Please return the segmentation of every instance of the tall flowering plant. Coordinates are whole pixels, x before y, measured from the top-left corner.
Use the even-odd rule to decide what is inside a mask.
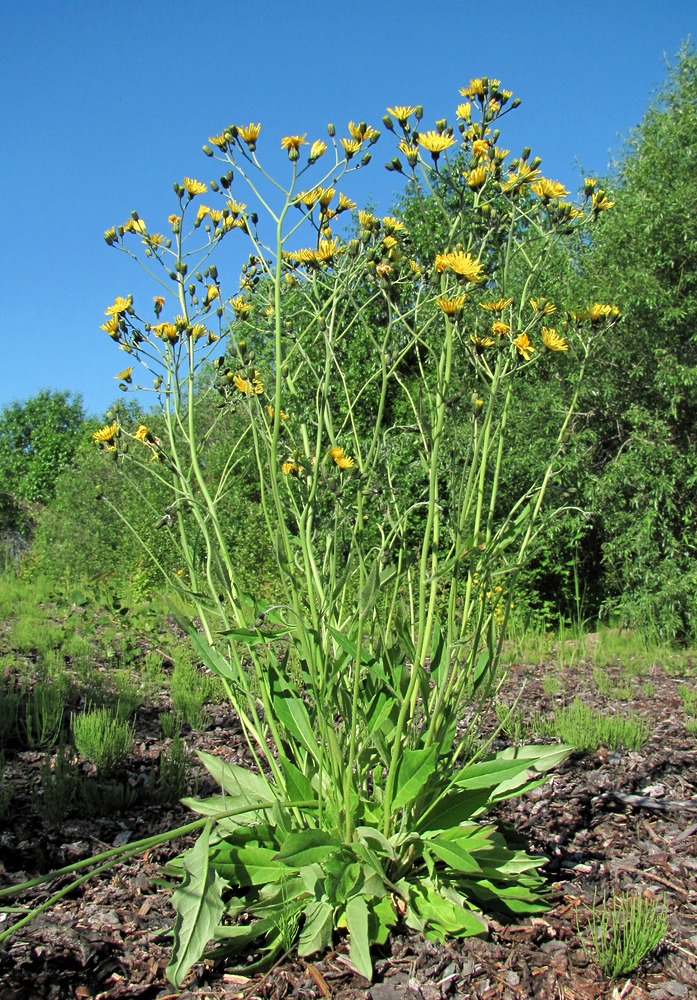
[[[267,961],[294,945],[303,956],[322,950],[344,929],[353,968],[371,978],[371,950],[400,922],[433,938],[481,933],[486,909],[533,912],[544,906],[541,859],[527,855],[484,817],[492,805],[534,787],[570,748],[526,745],[494,754],[476,738],[478,714],[495,675],[516,575],[541,524],[542,504],[572,420],[578,384],[561,419],[546,471],[510,509],[501,509],[498,488],[506,452],[506,424],[520,377],[573,351],[579,358],[579,385],[590,351],[618,312],[602,303],[563,318],[545,295],[545,259],[552,248],[612,205],[590,178],[576,204],[562,185],[543,176],[528,149],[515,159],[499,143],[499,121],[519,103],[494,79],[475,79],[462,91],[454,125],[443,119],[424,129],[421,107],[391,107],[382,122],[396,143],[390,168],[439,223],[444,245],[430,260],[419,256],[401,219],[359,210],[342,186],[368,165],[380,133],[367,123],[350,122],[343,138],[329,125],[327,139],[290,135],[279,140],[289,162],[285,181],[276,181],[263,167],[261,124],[234,125],[211,137],[203,152],[220,166],[216,181],[175,183],[175,209],[163,231],[153,231],[138,214],[106,233],[107,243],[145,263],[163,285],[149,316],[128,296],[115,298],[102,327],[133,362],[118,375],[125,386],[140,384],[146,371],[160,402],[164,432],[112,422],[94,435],[96,443],[122,461],[145,462],[171,489],[171,504],[160,515],[177,540],[185,572],[169,581],[189,608],[190,638],[203,662],[221,678],[247,739],[249,767],[200,754],[222,794],[188,803],[201,816],[199,841],[171,867],[182,882],[172,896],[176,912],[170,977],[177,986],[210,942],[219,956],[254,950]],[[220,504],[241,465],[255,467],[262,519],[277,567],[276,598],[265,601],[242,587],[239,552],[229,544]],[[197,407],[207,388],[219,398],[221,418],[234,407],[245,427],[218,479],[211,482],[204,460],[206,435],[197,422]],[[224,290],[218,243],[245,241],[249,254],[238,289]],[[348,363],[352,343],[364,344],[359,374]]]

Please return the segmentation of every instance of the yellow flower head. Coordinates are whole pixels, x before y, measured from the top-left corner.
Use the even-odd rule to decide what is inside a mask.
[[[149,434],[149,430],[146,426],[141,424],[138,428],[134,435],[135,439],[145,444]]]
[[[251,312],[253,307],[251,303],[243,298],[244,297],[240,295],[235,298],[230,298],[230,303],[237,315],[243,318],[247,316]]]
[[[355,463],[353,458],[345,453],[343,447],[335,446],[329,449],[329,454],[338,467],[343,470],[354,467]]]
[[[266,408],[269,417],[272,421],[275,416],[275,409],[272,405],[268,405]],[[282,409],[279,412],[279,417],[281,421],[289,419],[289,414]]]
[[[464,121],[468,122],[471,120],[472,110],[472,104],[468,102],[464,102],[459,104],[456,110],[456,116]]]
[[[154,296],[154,310],[157,316],[159,316],[162,309],[164,307],[165,299],[163,296]]]
[[[400,220],[394,217],[387,216],[382,218],[382,224],[387,232],[406,232],[406,225]]]
[[[252,152],[255,150],[257,140],[259,136],[261,128],[261,123],[250,123],[246,126],[238,126],[237,131],[240,138],[245,142]]]
[[[193,178],[185,177],[183,181],[183,186],[191,198],[204,193],[207,191],[207,186],[203,183]]]
[[[326,263],[332,263],[334,256],[345,252],[345,248],[339,245],[338,239],[329,239],[321,240],[315,253],[315,260]]]
[[[443,254],[436,255],[435,265],[437,272],[442,272],[449,268],[457,274],[466,278],[466,280],[473,283],[483,280],[484,276],[482,273],[483,266],[480,262],[473,259],[471,255],[462,251],[454,251]]]
[[[311,147],[309,155],[309,160],[313,162],[323,155],[327,149],[326,143],[321,140],[316,140]]]
[[[401,106],[397,105],[397,106],[387,108],[388,113],[394,116],[402,127],[405,125],[409,117],[416,112],[417,108],[414,106]]]
[[[347,160],[351,159],[354,155],[360,151],[362,145],[361,140],[341,138],[340,142],[344,150],[345,156]]]
[[[227,140],[223,134],[213,136],[209,136],[208,140],[211,144],[224,151],[227,147]]]
[[[525,361],[529,361],[535,349],[531,343],[527,333],[521,333],[515,338],[513,342],[518,351],[523,357]]]
[[[305,139],[306,132],[302,135],[293,135],[283,137],[281,141],[281,148],[287,150],[291,158],[293,158],[293,153],[297,159],[301,145],[306,144]]]
[[[103,324],[101,324],[100,328],[108,333],[113,337],[118,333],[119,327],[119,319],[118,315],[113,315]]]
[[[464,306],[466,299],[465,295],[453,297],[440,297],[436,299],[436,303],[441,310],[448,316],[456,316],[461,312]]]
[[[593,208],[596,213],[608,210],[615,206],[615,202],[609,200],[605,192],[601,190],[592,194],[592,202]]]
[[[171,323],[163,323],[153,326],[152,329],[153,333],[162,340],[168,340],[173,343],[174,343],[178,340],[180,332],[175,324]]]
[[[206,294],[205,298],[206,304],[211,304],[210,303],[221,295],[217,286],[212,284],[207,287]]]
[[[288,459],[282,464],[281,468],[282,472],[286,475],[299,475],[303,471],[301,466],[295,463],[292,459]]]
[[[531,185],[531,190],[544,201],[548,201],[566,196],[569,192],[562,183],[550,180],[546,178],[542,177],[535,183]]]
[[[118,423],[115,421],[110,424],[106,425],[93,433],[92,437],[95,442],[100,445],[114,445],[114,440],[118,432]]]
[[[376,221],[376,218],[371,212],[363,210],[359,210],[358,215],[359,222],[362,227],[369,230]]]
[[[428,132],[418,134],[418,144],[430,152],[435,159],[444,151],[456,144],[456,139],[452,136],[442,134],[432,130]]]
[[[133,300],[131,294],[127,297],[117,296],[114,303],[105,310],[105,315],[116,316],[126,312],[131,306]]]
[[[480,303],[481,308],[493,312],[498,313],[503,312],[506,308],[512,304],[514,298],[510,297],[508,298],[502,298],[484,303]]]
[[[488,140],[481,138],[479,139],[475,139],[472,144],[472,150],[473,154],[477,159],[481,159],[487,156],[490,146]]]
[[[470,340],[478,347],[485,348],[493,346],[495,342],[494,339],[488,336],[482,336],[474,334],[470,334]]]
[[[197,222],[201,222],[210,212],[210,208],[204,204],[200,204],[197,211],[196,220]]]
[[[595,303],[586,310],[574,314],[575,318],[581,320],[590,319],[591,322],[599,322],[606,319],[615,318],[620,315],[619,307],[602,303]]]
[[[556,306],[545,298],[542,297],[538,299],[532,298],[529,300],[532,308],[541,315],[552,315],[556,310]]]
[[[486,166],[482,165],[470,171],[470,172],[467,178],[468,187],[475,192],[480,190],[484,185],[486,181],[488,172]]]
[[[541,336],[544,345],[551,351],[567,351],[569,346],[565,338],[557,333],[555,328],[550,328],[543,326]]]
[[[259,373],[255,369],[248,378],[239,373],[235,374],[233,378],[233,382],[238,390],[245,395],[260,395],[264,390],[264,385],[259,376]]]
[[[117,374],[114,378],[118,380],[125,381],[130,383],[132,380],[133,366],[129,366]]]
[[[170,224],[174,233],[180,232],[179,231],[181,221],[181,217],[175,214],[170,214],[168,217],[168,221]]]
[[[461,89],[460,94],[465,97],[476,98],[483,100],[490,91],[495,91],[500,85],[500,80],[484,78],[474,78],[470,80],[469,86]]]
[[[495,321],[492,325],[492,332],[497,336],[502,336],[510,332],[510,326],[503,322],[499,321]]]
[[[350,121],[347,126],[350,134],[354,139],[361,141],[374,141],[379,135],[379,133],[369,125],[365,123],[360,123],[357,125],[352,121]]]
[[[337,212],[341,212],[349,210],[352,210],[356,208],[356,202],[352,200],[345,195],[340,192],[337,208]]]

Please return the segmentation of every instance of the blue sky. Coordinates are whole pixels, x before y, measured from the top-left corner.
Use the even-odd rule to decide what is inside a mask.
[[[493,75],[523,100],[521,108],[506,119],[501,143],[515,153],[527,144],[543,159],[543,173],[575,190],[583,173],[604,174],[624,135],[639,122],[680,43],[697,35],[697,9],[693,0],[675,0],[660,7],[654,0],[610,0],[599,6],[559,0],[492,6],[433,0],[346,0],[342,3],[213,0],[201,5],[178,0],[27,0],[2,3],[3,59],[0,68],[2,239],[0,243],[4,302],[0,320],[0,407],[49,387],[82,393],[87,412],[100,416],[119,394],[113,376],[128,360],[99,327],[115,295],[157,293],[135,266],[103,242],[103,231],[137,209],[154,230],[176,209],[171,183],[188,175],[206,181],[217,175],[200,146],[227,125],[260,121],[273,163],[284,169],[278,146],[282,135],[307,132],[310,139],[324,137],[329,120],[344,134],[347,120],[366,120],[378,128],[387,105],[423,103],[426,125],[443,116],[453,121],[459,91],[473,76]],[[384,133],[370,167],[341,188],[360,202],[370,198],[386,213],[400,185],[381,165],[394,154]],[[239,262],[223,242],[218,267],[224,267],[232,294]]]

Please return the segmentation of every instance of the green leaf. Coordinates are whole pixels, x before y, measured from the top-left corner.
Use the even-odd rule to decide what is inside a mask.
[[[319,763],[318,744],[318,738],[313,726],[306,706],[302,699],[288,684],[276,669],[270,669],[269,674],[269,689],[275,717],[287,731],[293,737],[309,752],[315,761]]]
[[[395,810],[401,808],[414,800],[425,785],[435,770],[437,749],[434,745],[426,748],[412,750],[406,749],[402,751],[402,758],[397,772],[396,783],[396,789],[392,805]]]
[[[424,812],[423,819],[418,816],[415,825],[416,829],[425,833],[432,833],[448,829],[470,819],[486,807],[489,802],[490,794],[488,788],[483,789],[461,790],[448,792],[436,805]]]
[[[276,849],[258,846],[237,846],[224,841],[211,849],[211,862],[230,885],[245,887],[278,882],[287,876],[287,868],[276,859]]]
[[[287,757],[283,756],[280,760],[281,767],[285,781],[288,800],[292,802],[305,802],[315,800],[315,792],[310,780],[296,765],[289,761]]]
[[[370,953],[370,944],[368,928],[368,907],[365,899],[361,896],[354,896],[347,903],[345,913],[349,934],[349,957],[351,964],[357,972],[367,980],[372,981],[373,968]]]
[[[226,884],[209,863],[209,840],[212,823],[207,823],[193,848],[184,856],[183,865],[185,872],[182,884],[172,895],[172,903],[176,911],[173,932],[174,941],[170,961],[166,969],[166,975],[175,987],[179,988],[189,968],[200,958],[208,941],[214,937],[224,909],[221,893]]]
[[[189,638],[194,648],[202,662],[214,673],[227,679],[235,680],[235,671],[231,663],[206,641],[193,627],[189,626],[187,630],[189,634]]]
[[[523,772],[503,780],[497,785],[491,795],[492,801],[498,801],[520,795],[544,782],[547,778],[539,776],[560,763],[574,750],[572,746],[555,744],[553,745],[530,745],[507,748],[496,755],[498,760],[507,761],[513,759],[526,765]]]
[[[241,807],[248,806],[270,805],[278,799],[276,793],[266,778],[244,767],[226,762],[217,757],[202,751],[197,751],[197,755],[210,774],[222,787],[229,797],[227,809],[234,809],[237,805]],[[250,809],[250,822],[257,815]]]
[[[333,920],[333,908],[324,900],[313,900],[304,909],[305,922],[298,941],[298,954],[302,956],[313,954],[324,950],[332,944]]]
[[[481,869],[476,859],[458,843],[437,838],[426,842],[429,850],[453,869],[459,872],[475,875],[481,873]]]
[[[310,829],[290,834],[281,849],[274,857],[289,867],[298,868],[325,860],[332,849],[337,849],[340,845],[338,840],[325,831]]]

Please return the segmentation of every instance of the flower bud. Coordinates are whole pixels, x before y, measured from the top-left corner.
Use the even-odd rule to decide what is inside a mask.
[[[534,170],[538,168],[541,165],[542,161],[541,157],[537,156],[530,162],[530,168]]]
[[[440,119],[435,122],[435,127],[438,132],[442,134],[445,130],[447,126],[447,119]]]
[[[256,212],[252,212],[250,216],[250,221],[251,221],[253,225],[257,225],[258,221],[258,215]]]
[[[213,280],[217,280],[218,274],[217,267],[215,264],[211,264],[208,269],[208,273]]]
[[[525,147],[521,155],[521,160],[524,162],[528,160],[531,154],[531,150],[530,147]]]
[[[417,106],[415,110],[415,117],[417,122],[421,121],[423,117],[424,111],[423,106]]]
[[[394,125],[392,120],[389,115],[385,115],[382,119],[383,125],[390,131],[394,132]]]
[[[519,97],[515,97],[511,105],[512,108],[516,108],[520,106],[521,102],[521,100]]]
[[[370,152],[366,152],[363,156],[360,162],[360,166],[367,166],[371,160],[372,157]]]
[[[334,124],[330,123],[327,125],[327,129],[328,135],[332,138],[334,138],[336,134],[336,130]]]
[[[182,261],[177,261],[175,265],[175,270],[184,277],[187,274],[188,268],[187,264]]]
[[[210,146],[209,146],[205,144],[202,146],[202,150],[206,156],[211,157],[214,155],[213,151]]]
[[[219,186],[217,181],[213,180],[212,180],[210,181],[209,182],[209,186],[212,191],[217,192],[219,191]]]
[[[193,284],[189,284],[188,289],[190,296],[194,297],[196,290],[195,284],[191,283]]]

